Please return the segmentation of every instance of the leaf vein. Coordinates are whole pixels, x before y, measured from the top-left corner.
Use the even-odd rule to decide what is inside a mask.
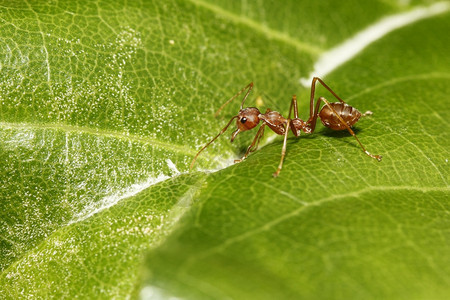
[[[255,235],[268,230],[279,224],[299,215],[310,207],[318,207],[321,205],[332,201],[349,197],[353,197],[358,198],[363,194],[375,191],[388,191],[409,190],[426,193],[429,192],[448,192],[450,189],[447,187],[427,187],[405,186],[371,186],[360,190],[338,195],[332,195],[302,206],[289,213],[282,215],[263,225],[239,235],[237,235],[226,240],[222,243],[203,252],[191,258],[185,263],[184,268],[188,268],[194,261],[221,251],[232,245],[247,239]],[[301,203],[301,200],[297,201]]]

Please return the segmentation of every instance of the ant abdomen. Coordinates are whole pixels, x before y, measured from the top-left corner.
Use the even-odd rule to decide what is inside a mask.
[[[362,114],[356,109],[346,103],[339,102],[329,103],[329,104],[339,115],[346,123],[350,127],[354,125],[358,121]],[[339,119],[334,113],[331,108],[326,105],[320,110],[319,116],[323,125],[333,130],[343,130],[347,129],[346,127]]]

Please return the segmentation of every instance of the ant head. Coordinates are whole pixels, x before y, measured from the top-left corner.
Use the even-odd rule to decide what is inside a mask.
[[[259,114],[260,116],[260,112],[257,108],[253,107],[249,107],[240,110],[238,115],[236,116],[237,118],[236,124],[237,126],[237,130],[233,132],[232,136],[231,137],[231,142],[234,142],[233,141],[239,132],[246,131],[252,129],[258,125],[260,121]]]

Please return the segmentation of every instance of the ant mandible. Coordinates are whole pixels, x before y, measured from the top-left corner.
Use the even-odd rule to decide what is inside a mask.
[[[216,117],[225,106],[245,91],[247,91],[242,101],[238,115],[234,116],[218,134],[202,148],[198,151],[189,168],[192,169],[195,162],[200,153],[222,134],[226,131],[234,119],[237,119],[236,123],[237,129],[232,133],[231,142],[233,142],[238,133],[252,129],[258,125],[261,121],[263,122],[251,144],[242,158],[234,162],[239,162],[243,160],[252,152],[256,151],[260,141],[264,133],[265,126],[267,126],[278,135],[284,135],[284,139],[279,166],[273,176],[277,177],[281,171],[286,151],[287,136],[290,129],[296,137],[300,136],[301,131],[308,133],[313,133],[315,129],[317,119],[319,116],[323,125],[333,130],[347,130],[357,141],[365,154],[381,162],[382,156],[370,154],[362,144],[351,128],[362,116],[371,114],[371,112],[361,114],[357,109],[352,107],[345,102],[320,78],[314,77],[311,84],[310,109],[310,117],[306,122],[298,118],[297,97],[294,95],[291,101],[288,118],[284,118],[279,112],[268,109],[263,115],[257,108],[253,107],[243,108],[244,103],[253,87],[253,82],[249,84],[221,106],[215,115]],[[335,102],[331,103],[323,97],[319,97],[314,108],[315,85],[317,81],[323,85],[339,102]],[[325,103],[321,110],[319,111],[321,101]],[[294,112],[294,118],[291,119],[292,108]]]

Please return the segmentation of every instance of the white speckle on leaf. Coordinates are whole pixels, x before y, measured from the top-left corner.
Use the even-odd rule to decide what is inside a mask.
[[[179,174],[180,173],[176,166],[171,160],[172,159],[166,159],[166,162],[170,170],[176,174]]]
[[[131,197],[148,188],[151,186],[169,178],[168,176],[164,175],[160,175],[156,177],[150,177],[145,181],[140,183],[134,184],[124,190],[120,192],[109,195],[105,197],[99,201],[88,205],[80,212],[73,217],[69,224],[80,222],[106,209],[111,207],[116,204],[121,200]]]
[[[20,147],[28,149],[33,149],[34,145],[35,133],[31,130],[24,130],[16,133],[10,136],[2,141],[4,147],[5,146],[9,148],[7,149],[13,150]]]

